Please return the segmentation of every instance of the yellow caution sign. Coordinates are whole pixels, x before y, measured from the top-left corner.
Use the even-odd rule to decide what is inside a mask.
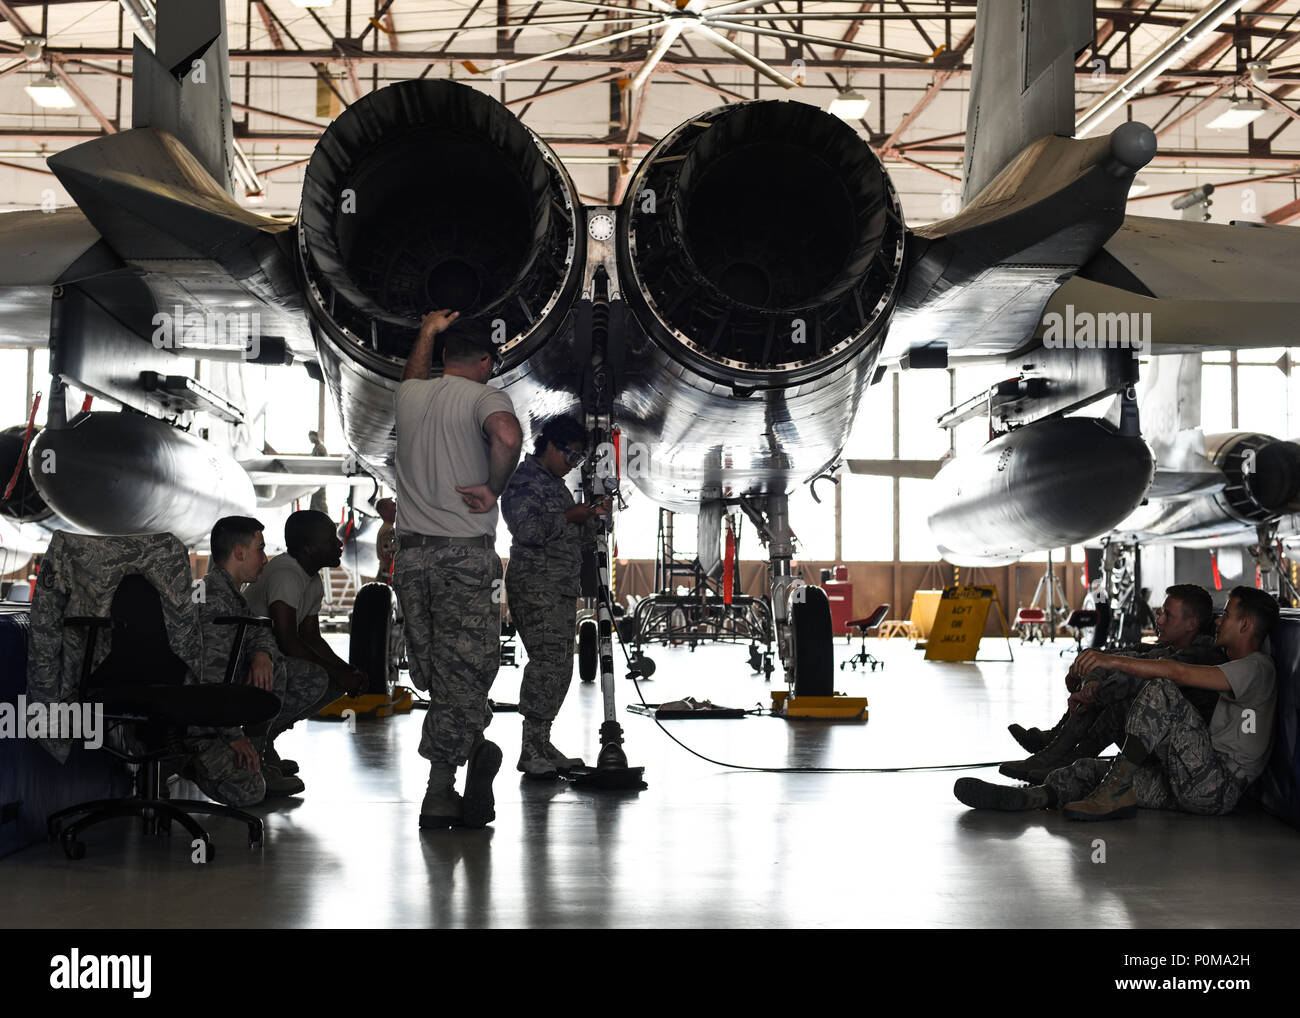
[[[991,605],[998,605],[1000,618],[1002,613],[996,590],[993,586],[953,586],[943,590],[928,638],[925,656],[926,660],[951,661],[975,661]]]

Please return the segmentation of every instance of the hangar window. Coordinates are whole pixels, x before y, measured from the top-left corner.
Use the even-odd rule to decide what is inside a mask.
[[[0,349],[0,404],[6,408],[6,418],[0,422],[0,428],[20,424],[25,426],[30,408],[28,397],[28,351],[23,349]],[[35,421],[39,425],[44,425],[49,398],[50,382],[48,371],[48,350],[35,348],[32,353],[32,391],[45,393]]]

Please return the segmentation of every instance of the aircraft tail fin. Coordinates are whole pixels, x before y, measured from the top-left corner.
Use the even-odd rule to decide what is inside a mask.
[[[155,46],[152,52],[138,34],[135,41],[132,122],[134,127],[159,127],[177,137],[221,186],[232,194],[234,174],[233,130],[229,88],[229,62],[226,32],[225,0],[188,0],[158,4]]]
[[[1073,137],[1075,122],[1074,93],[1075,59],[1094,39],[1094,5],[1092,0],[1004,0],[978,4],[963,177],[963,205],[977,195],[999,172],[1029,144],[1047,135]]]

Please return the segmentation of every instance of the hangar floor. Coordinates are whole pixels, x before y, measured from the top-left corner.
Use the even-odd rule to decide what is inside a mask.
[[[308,792],[267,812],[267,840],[262,852],[244,849],[241,826],[213,820],[218,856],[206,867],[191,865],[182,844],[145,840],[123,822],[89,832],[86,859],[70,863],[56,846],[37,845],[0,863],[0,926],[72,928],[425,927],[1290,927],[1300,912],[1300,874],[1293,865],[1300,833],[1254,808],[1226,819],[1142,812],[1136,820],[1083,826],[1054,813],[1000,814],[968,812],[950,794],[957,772],[806,774],[744,772],[706,763],[674,744],[647,718],[623,712],[629,758],[645,767],[649,788],[639,793],[586,793],[564,785],[525,783],[512,768],[520,740],[517,715],[498,714],[490,731],[505,751],[506,765],[496,783],[498,821],[484,831],[418,833],[415,822],[426,774],[416,749],[422,713],[359,725],[354,735],[337,723],[301,724],[282,740],[282,753],[300,760]],[[1055,647],[1015,647],[1016,663],[927,664],[904,641],[890,641],[871,648],[888,663],[883,672],[843,672],[838,689],[871,698],[870,723],[791,723],[771,718],[667,722],[676,737],[716,760],[762,766],[893,767],[995,760],[1017,755],[1004,724],[1050,722],[1060,708],[1062,664]],[[655,702],[691,695],[742,708],[767,700],[767,687],[746,665],[744,647],[652,651],[660,667],[643,695]],[[590,752],[601,709],[599,689],[575,682],[554,740],[569,753]],[[493,691],[498,700],[514,701],[521,671],[506,668]],[[620,702],[636,696],[632,683],[619,679]],[[1001,653],[1004,645],[986,641],[985,654]],[[840,640],[837,660],[853,652]]]

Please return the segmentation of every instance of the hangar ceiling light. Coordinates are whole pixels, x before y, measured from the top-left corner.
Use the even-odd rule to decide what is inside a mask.
[[[848,88],[840,91],[836,98],[832,99],[827,108],[829,113],[847,121],[857,121],[865,117],[870,104],[869,100],[855,89]]]
[[[52,73],[48,73],[25,87],[26,93],[40,106],[46,108],[72,108],[76,105],[72,98],[58,81]]]
[[[1244,127],[1262,115],[1265,110],[1263,100],[1256,98],[1249,99],[1234,99],[1230,101],[1229,109],[1225,111],[1206,125],[1210,129],[1222,130],[1227,129],[1238,129]]]

